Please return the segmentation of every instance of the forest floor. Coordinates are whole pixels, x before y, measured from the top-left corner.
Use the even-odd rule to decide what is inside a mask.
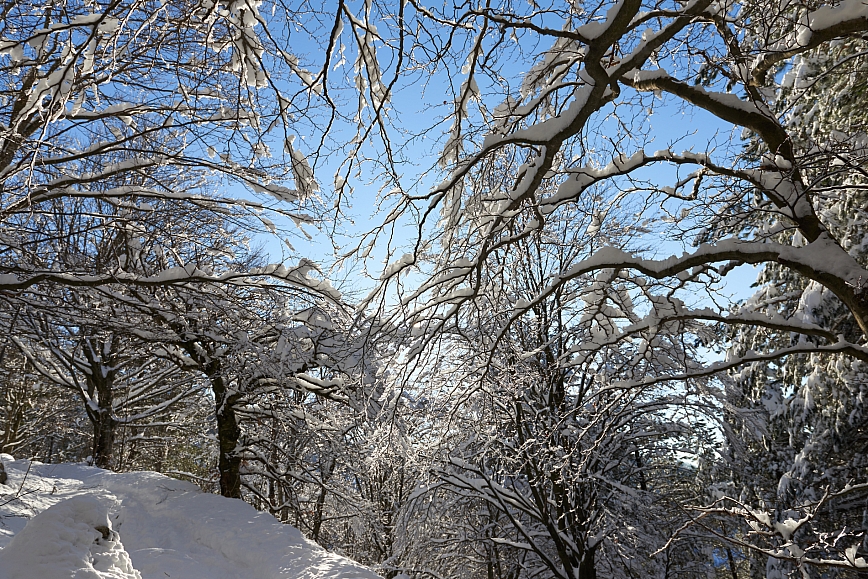
[[[299,531],[242,502],[202,492],[195,485],[150,472],[118,474],[78,464],[43,464],[0,455],[9,479],[0,486],[0,579],[377,579],[377,574],[347,559],[331,553],[304,538]]]

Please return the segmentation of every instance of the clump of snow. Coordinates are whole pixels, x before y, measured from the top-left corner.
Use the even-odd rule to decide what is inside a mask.
[[[141,579],[141,575],[134,569],[129,556],[113,531],[108,516],[108,505],[92,494],[72,497],[50,507],[29,520],[25,526],[0,553],[0,574],[7,579],[69,579]]]
[[[172,579],[377,579],[376,573],[307,541],[298,530],[242,502],[204,493],[192,484],[148,472],[119,474],[81,465],[47,465],[0,455],[10,478],[0,491],[0,579]]]

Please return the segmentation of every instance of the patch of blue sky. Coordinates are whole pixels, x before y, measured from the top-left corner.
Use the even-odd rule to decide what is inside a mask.
[[[275,234],[265,234],[259,239],[274,262],[303,256],[328,266],[339,262],[341,267],[330,269],[328,275],[365,292],[376,284],[385,265],[413,250],[421,232],[416,221],[425,203],[421,203],[372,237],[371,233],[387,223],[387,215],[404,194],[423,196],[449,175],[450,166],[437,166],[456,108],[456,102],[469,70],[459,72],[460,62],[428,69],[423,68],[403,73],[393,86],[390,100],[382,111],[383,127],[374,126],[366,141],[358,144],[358,127],[347,119],[333,124],[324,142],[316,142],[315,134],[299,134],[298,148],[307,153],[320,152],[309,157],[316,173],[324,203],[317,228],[301,226],[306,233],[299,232],[292,220],[269,217],[277,231],[297,231],[290,241],[292,250]],[[644,125],[635,127],[647,153],[664,148],[706,153],[724,150],[728,153],[742,146],[740,130],[697,108],[686,109],[674,100],[641,95],[652,102]],[[468,106],[468,114],[478,121],[481,109],[492,110],[501,103],[506,93],[517,93],[525,72],[546,46],[522,46],[531,37],[519,35],[509,46],[510,57],[498,72],[498,83],[493,77],[477,76],[479,87],[478,101]],[[757,271],[750,266],[739,266],[727,276],[722,291],[739,300],[748,296]],[[678,167],[659,163],[636,172],[635,176],[662,187],[673,185],[680,178]],[[654,231],[646,240],[657,258],[686,252],[685,242]],[[331,78],[344,74],[344,84],[351,85],[357,53],[352,42],[344,42],[343,62],[330,69]],[[617,135],[619,119],[604,110],[595,131]],[[384,48],[383,77],[388,84],[395,73],[395,55],[375,40],[375,47]],[[384,142],[388,137],[395,166],[388,167]],[[469,153],[479,146],[471,135],[462,142]],[[373,104],[369,103],[360,113],[370,125]],[[436,220],[431,220],[420,236],[428,237],[436,227]],[[339,258],[358,245],[354,258],[341,262]],[[312,54],[319,46],[312,42],[308,50]],[[664,220],[663,209],[653,218]]]

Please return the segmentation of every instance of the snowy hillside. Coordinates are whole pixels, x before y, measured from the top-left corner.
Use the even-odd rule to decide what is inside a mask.
[[[290,527],[238,500],[206,494],[193,485],[150,472],[119,474],[81,465],[44,465],[0,455],[9,476],[0,492],[0,579],[167,579],[375,579],[377,574],[306,540],[297,529]]]

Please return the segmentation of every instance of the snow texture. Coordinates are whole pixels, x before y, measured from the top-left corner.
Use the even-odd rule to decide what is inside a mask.
[[[240,501],[201,492],[195,485],[149,472],[118,474],[82,465],[48,465],[24,460],[12,461],[9,455],[0,455],[10,478],[0,491],[0,579],[239,579],[377,579],[376,573],[307,541],[298,530]]]

